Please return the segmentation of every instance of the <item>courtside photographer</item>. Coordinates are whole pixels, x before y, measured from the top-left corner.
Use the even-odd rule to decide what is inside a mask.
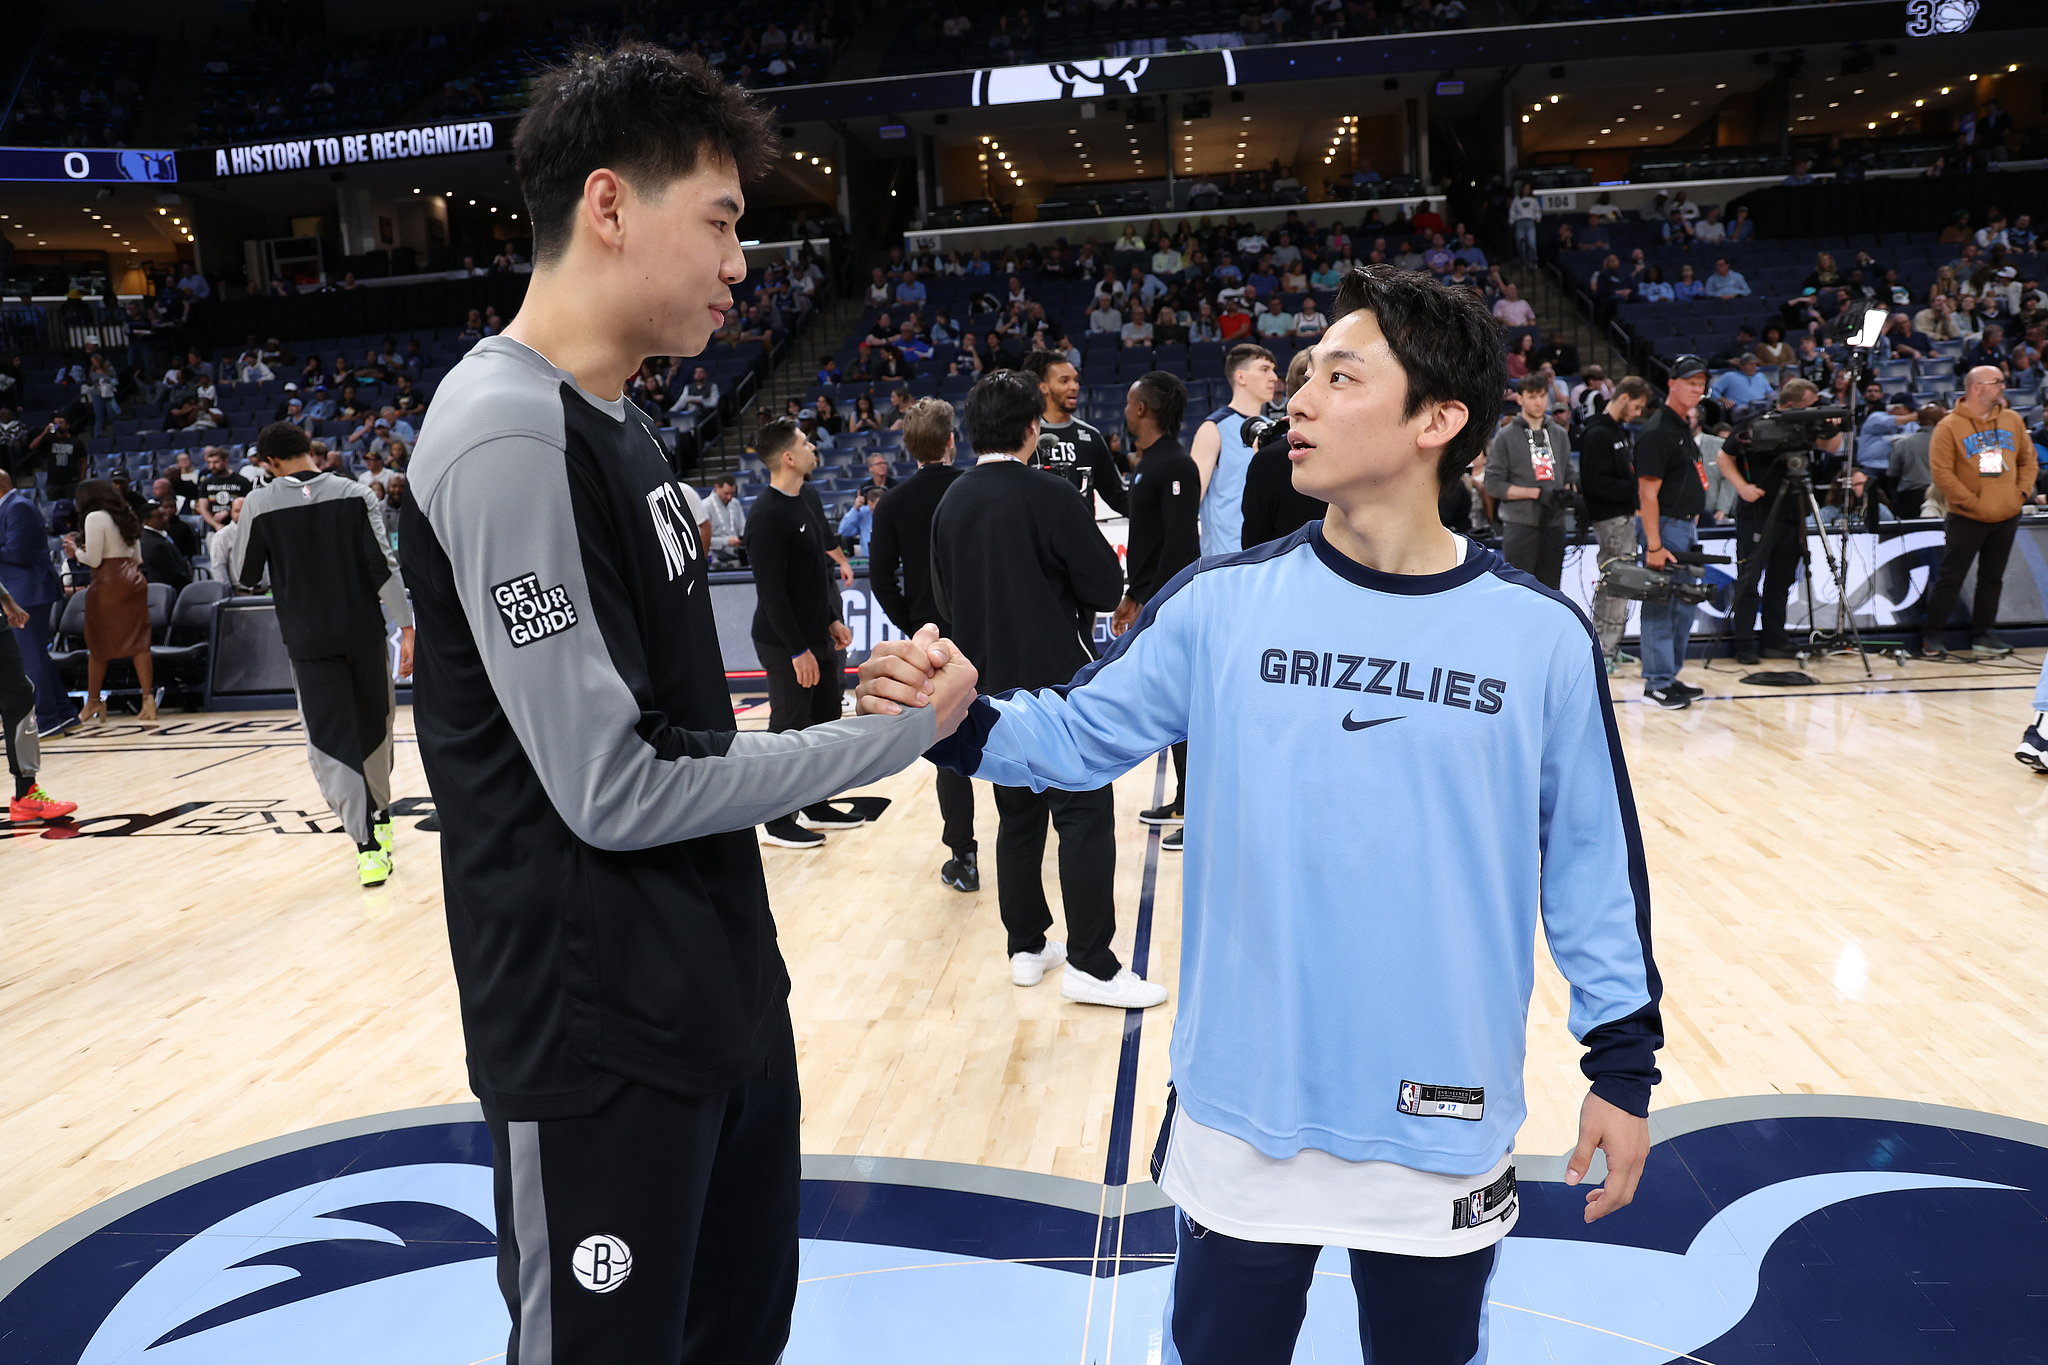
[[[1738,577],[1729,621],[1738,663],[1755,664],[1762,658],[1788,659],[1798,657],[1786,629],[1789,594],[1805,549],[1805,522],[1810,513],[1818,518],[1811,481],[1822,456],[1840,453],[1846,415],[1841,408],[1819,408],[1820,391],[1811,381],[1796,377],[1783,382],[1773,408],[1738,421],[1717,456],[1721,472],[1736,490]],[[1762,641],[1758,645],[1759,580],[1761,591]]]

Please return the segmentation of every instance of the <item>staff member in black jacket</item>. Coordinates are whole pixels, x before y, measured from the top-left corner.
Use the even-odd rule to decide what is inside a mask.
[[[749,516],[745,545],[757,589],[757,608],[752,625],[753,643],[765,670],[770,702],[770,734],[801,729],[840,720],[844,649],[852,642],[832,580],[833,559],[845,566],[844,555],[830,543],[831,526],[816,491],[806,482],[819,463],[816,449],[794,417],[780,417],[765,425],[757,439],[757,451],[771,474],[770,486],[757,497]],[[863,818],[819,801],[764,824],[761,837],[765,842],[789,848],[816,848],[825,842],[818,830],[858,827]]]
[[[1580,440],[1579,482],[1597,543],[1597,565],[1634,557],[1638,489],[1633,461],[1633,439],[1627,427],[1640,419],[1652,398],[1648,383],[1633,374],[1620,381],[1602,411],[1584,425]],[[1609,675],[1621,664],[1636,661],[1620,651],[1619,643],[1627,623],[1628,599],[1596,591],[1593,601],[1594,622]]]
[[[932,522],[942,496],[964,471],[953,467],[955,409],[941,398],[924,398],[912,404],[903,421],[903,446],[920,467],[909,480],[890,489],[875,508],[870,539],[870,587],[887,617],[907,636],[926,624],[936,624],[942,637],[952,637],[952,625],[937,608],[932,589],[931,556]],[[960,892],[979,890],[978,847],[974,832],[974,800],[971,780],[951,768],[936,767],[935,787],[942,820],[942,837],[952,856],[940,867],[941,880]]]
[[[1001,371],[981,378],[966,402],[966,432],[980,459],[943,496],[932,526],[932,588],[939,613],[954,623],[954,639],[966,657],[979,661],[982,691],[1063,685],[1094,658],[1076,623],[1084,615],[1113,609],[1122,597],[1123,575],[1115,553],[1097,529],[1089,507],[1067,482],[1025,465],[1040,433],[1041,399],[1038,385],[1028,373]],[[1115,930],[1113,790],[1107,785],[1084,792],[997,786],[999,899],[1015,985],[1037,985],[1048,968],[1065,961],[1061,992],[1065,999],[1125,1008],[1162,1004],[1168,992],[1123,968],[1110,945]],[[1059,831],[1061,883],[1071,947],[1045,937],[1052,922],[1040,876],[1048,816]]]
[[[1188,397],[1184,382],[1167,371],[1152,371],[1133,383],[1128,391],[1125,419],[1136,453],[1131,481],[1128,556],[1130,584],[1111,621],[1111,634],[1120,635],[1130,628],[1143,608],[1174,576],[1200,558],[1199,512],[1202,493],[1200,471],[1177,438]],[[1176,794],[1168,804],[1139,813],[1143,824],[1180,826],[1185,813],[1186,743],[1171,746],[1176,772]],[[1175,828],[1160,845],[1168,851],[1181,851],[1181,829]]]

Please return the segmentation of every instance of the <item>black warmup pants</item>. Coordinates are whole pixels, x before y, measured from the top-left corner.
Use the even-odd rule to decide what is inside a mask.
[[[1951,513],[1945,519],[1946,546],[1936,579],[1926,598],[1922,632],[1938,637],[1946,631],[1972,561],[1976,562],[1977,578],[1970,622],[1972,633],[1991,631],[1996,625],[2005,569],[2016,538],[2018,517],[1990,524]]]
[[[381,642],[348,653],[291,660],[302,723],[306,731],[308,760],[324,799],[359,848],[373,844],[375,817],[389,807],[395,692],[385,645]]]
[[[975,803],[971,779],[949,768],[941,766],[936,769],[935,783],[937,799],[942,819],[942,837],[945,845],[956,855],[979,852],[974,827]]]
[[[770,704],[769,734],[800,730],[840,719],[843,684],[842,655],[831,646],[829,637],[813,642],[810,649],[819,666],[818,684],[806,689],[798,683],[794,663],[783,643],[754,637],[754,645],[765,671]]]
[[[1188,746],[1186,740],[1170,746],[1176,778],[1176,788],[1172,806],[1185,814],[1187,753]]]
[[[1115,842],[1113,790],[1108,786],[1075,793],[1052,788],[1039,794],[1026,787],[994,787],[998,815],[997,862],[999,907],[1011,954],[1042,950],[1053,921],[1041,879],[1048,818],[1059,834],[1059,874],[1068,932],[1068,962],[1098,979],[1109,980],[1122,966],[1110,946],[1115,930],[1114,886]]]
[[[24,796],[31,789],[40,766],[38,726],[36,714],[36,688],[27,675],[15,633],[12,629],[0,629],[0,728],[4,728],[4,745],[8,771],[14,778],[13,796]]]
[[[779,1003],[768,1058],[753,1078],[730,1090],[690,1099],[641,1085],[629,1085],[593,1115],[554,1120],[508,1121],[484,1105],[494,1150],[499,1282],[513,1321],[505,1365],[773,1365],[786,1345],[797,1285],[800,1184],[798,1076],[787,1006]]]
[[[1546,586],[1556,590],[1560,586],[1566,545],[1565,527],[1562,518],[1553,518],[1540,526],[1509,522],[1502,526],[1502,553],[1511,565],[1528,573]]]
[[[1244,1241],[1203,1227],[1176,1210],[1177,1254],[1166,1316],[1170,1350],[1181,1365],[1288,1365],[1305,1315],[1307,1295],[1321,1247]],[[1365,1359],[1378,1365],[1467,1365],[1478,1349],[1478,1330],[1497,1251],[1496,1246],[1458,1256],[1429,1257],[1351,1250],[1349,1256]]]
[[[1805,539],[1804,510],[1788,493],[1778,516],[1779,526],[1775,540],[1768,550],[1759,578],[1733,601],[1730,618],[1732,634],[1738,642],[1755,639],[1760,600],[1762,619],[1761,639],[1766,646],[1783,646],[1789,643],[1786,622],[1789,595],[1796,578],[1801,549]],[[1736,512],[1738,576],[1751,570],[1751,559],[1764,552],[1762,543],[1771,526],[1769,509],[1774,493],[1768,493],[1754,503],[1737,501]]]

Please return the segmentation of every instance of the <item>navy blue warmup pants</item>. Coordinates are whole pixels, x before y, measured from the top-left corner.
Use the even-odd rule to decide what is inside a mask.
[[[1289,1365],[1306,1312],[1308,1292],[1321,1247],[1243,1241],[1204,1227],[1176,1210],[1177,1252],[1173,1283],[1166,1309],[1164,1365]],[[1442,1259],[1354,1250],[1348,1254],[1359,1313],[1359,1329],[1365,1365],[1472,1365],[1483,1360],[1482,1313],[1497,1246]]]

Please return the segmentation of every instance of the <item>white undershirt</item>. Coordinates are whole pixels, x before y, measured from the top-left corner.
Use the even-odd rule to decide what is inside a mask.
[[[1457,1205],[1498,1182],[1512,1165],[1512,1152],[1504,1153],[1489,1171],[1471,1176],[1448,1176],[1381,1161],[1348,1161],[1321,1150],[1305,1149],[1283,1160],[1269,1157],[1244,1140],[1193,1121],[1178,1107],[1173,1118],[1166,1163],[1159,1182],[1162,1192],[1195,1222],[1237,1239],[1265,1243],[1341,1247],[1405,1255],[1448,1257],[1481,1250],[1504,1238],[1517,1221],[1520,1202],[1509,1193],[1503,1213],[1493,1213],[1501,1201],[1483,1202],[1478,1226],[1454,1226],[1455,1217],[1470,1221],[1469,1205]]]

